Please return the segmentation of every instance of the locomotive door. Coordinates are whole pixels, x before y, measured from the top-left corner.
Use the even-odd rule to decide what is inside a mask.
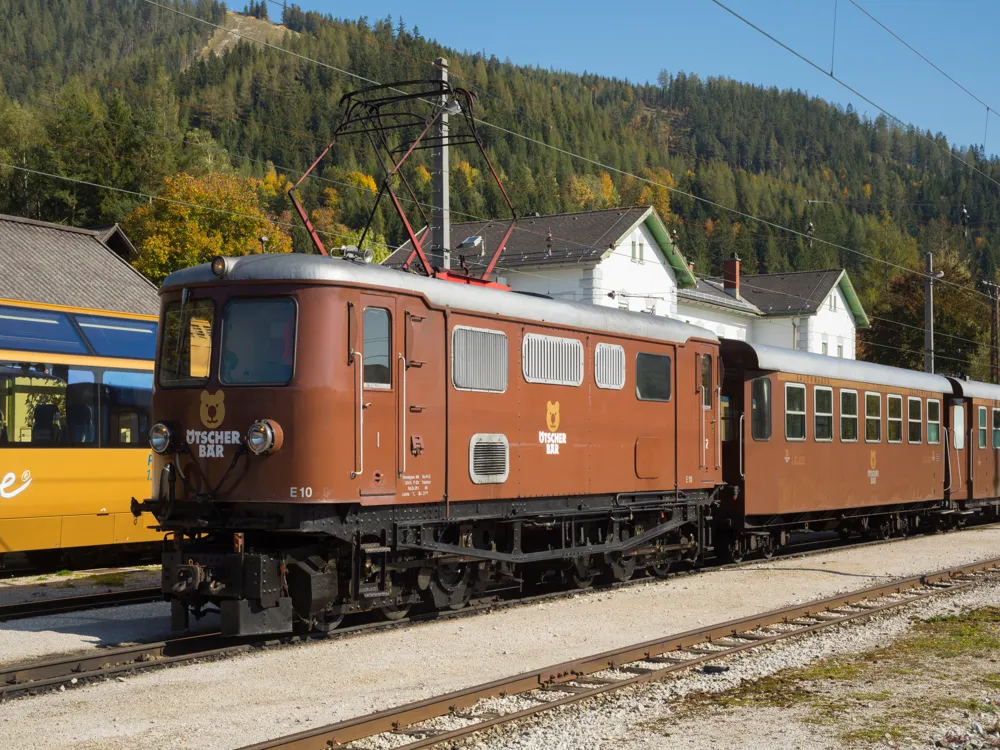
[[[396,333],[396,299],[392,297],[362,294],[360,298],[360,352],[355,351],[355,359],[361,361],[360,383],[356,382],[355,388],[361,387],[358,404],[358,427],[360,451],[356,459],[355,478],[359,483],[359,491],[362,496],[394,495],[396,490],[398,452],[397,445],[397,399],[399,388],[399,375],[395,366],[400,347]]]
[[[702,483],[715,483],[715,478],[721,466],[721,448],[719,441],[718,411],[721,407],[717,373],[717,360],[714,351],[707,349],[696,354],[697,402],[699,406],[699,476]]]

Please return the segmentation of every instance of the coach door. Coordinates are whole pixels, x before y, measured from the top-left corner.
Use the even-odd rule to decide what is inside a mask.
[[[360,328],[355,338],[361,345],[353,344],[356,372],[355,376],[356,416],[357,453],[352,477],[358,482],[360,496],[394,496],[396,490],[398,450],[397,435],[397,400],[399,395],[400,377],[395,364],[401,352],[396,323],[396,300],[392,297],[361,294],[360,309],[351,315],[356,318]]]
[[[718,365],[715,350],[707,348],[696,355],[696,376],[697,380],[696,397],[700,410],[699,458],[700,476],[703,483],[714,483],[721,466],[721,448],[719,441],[718,412],[720,408],[720,389],[718,385],[717,369]]]
[[[968,417],[968,407],[969,403],[961,400],[954,400],[949,403],[949,411],[947,418],[948,436],[948,450],[946,454],[948,465],[946,482],[950,492],[950,497],[957,500],[965,500],[970,498],[970,467],[969,452],[970,444],[969,437],[970,421]]]

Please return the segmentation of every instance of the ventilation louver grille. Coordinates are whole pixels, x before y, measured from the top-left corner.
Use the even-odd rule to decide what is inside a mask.
[[[507,480],[509,473],[509,447],[506,437],[502,434],[475,434],[470,441],[470,476],[474,484],[502,483]]]
[[[507,389],[507,337],[502,331],[456,326],[453,331],[452,346],[452,376],[453,384],[457,389],[502,393]]]
[[[527,382],[557,385],[579,386],[583,379],[583,346],[579,340],[534,334],[526,334],[523,339],[522,352],[522,362],[523,376]]]
[[[622,346],[603,343],[598,343],[595,349],[595,382],[599,388],[619,390],[623,388],[625,383],[625,354]]]

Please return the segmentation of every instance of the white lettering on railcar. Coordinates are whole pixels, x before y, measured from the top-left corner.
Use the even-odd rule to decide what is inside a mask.
[[[540,444],[546,445],[546,454],[559,454],[559,446],[567,443],[567,437],[566,433],[560,433],[539,431],[538,435]]]
[[[239,445],[242,437],[238,431],[220,430],[186,430],[186,440],[189,445],[198,445],[198,456],[202,458],[224,458],[226,445]]]
[[[31,476],[30,471],[26,469],[22,473],[20,477],[20,486],[14,487],[17,478],[14,472],[9,472],[0,479],[0,498],[7,499],[12,499],[28,488],[33,480]]]

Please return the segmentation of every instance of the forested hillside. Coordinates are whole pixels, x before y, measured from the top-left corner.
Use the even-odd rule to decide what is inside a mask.
[[[337,124],[339,96],[363,83],[304,57],[381,82],[431,77],[433,58],[448,57],[454,84],[474,90],[481,119],[528,139],[485,126],[480,131],[519,211],[547,213],[628,204],[654,204],[678,236],[681,250],[704,276],[719,275],[722,259],[738,253],[751,273],[846,266],[874,318],[865,353],[870,359],[920,367],[922,279],[902,269],[919,269],[924,251],[933,251],[949,282],[969,287],[996,276],[999,233],[996,196],[1000,165],[975,150],[958,150],[941,135],[903,130],[805,94],[667,72],[647,84],[519,66],[496,57],[458,53],[423,37],[412,19],[342,20],[289,9],[280,20],[287,29],[268,28],[266,38],[295,55],[247,41],[219,45],[222,31],[144,0],[0,0],[0,72],[3,82],[0,121],[0,212],[83,225],[123,222],[146,254],[137,265],[156,280],[178,264],[199,261],[217,251],[252,252],[264,228],[276,244],[308,251],[308,241],[293,221],[284,191],[319,152]],[[373,153],[360,142],[334,151],[320,177],[303,184],[303,197],[318,227],[345,242],[363,225],[380,173]],[[939,370],[985,375],[988,299],[941,283],[937,288]],[[452,154],[452,210],[485,218],[499,213],[499,194],[483,177],[485,167],[470,153]],[[231,29],[239,19],[214,0],[156,2]],[[421,200],[430,201],[429,153],[414,160],[407,174]],[[402,239],[401,227],[387,209],[376,220],[376,243],[395,244]],[[803,232],[813,224],[814,241],[729,213],[724,206]],[[282,14],[280,3],[256,2],[244,9],[256,18]],[[987,174],[977,174],[949,155],[950,151]],[[959,222],[963,204],[970,215],[967,233]],[[149,205],[149,195],[169,198],[175,202]],[[540,144],[549,144],[593,161],[580,160]],[[218,209],[210,222],[200,204]]]

